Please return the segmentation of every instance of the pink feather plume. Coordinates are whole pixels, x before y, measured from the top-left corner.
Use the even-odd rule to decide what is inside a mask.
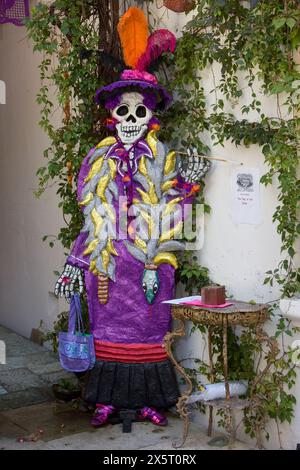
[[[141,71],[145,71],[149,67],[152,62],[162,55],[163,52],[169,51],[173,53],[175,51],[176,43],[176,38],[173,33],[168,30],[164,29],[160,29],[151,34],[148,39],[146,51],[142,55],[139,59],[137,63],[136,68]]]

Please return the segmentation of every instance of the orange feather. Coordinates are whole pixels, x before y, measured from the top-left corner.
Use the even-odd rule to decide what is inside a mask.
[[[124,58],[126,65],[135,68],[138,61],[141,56],[146,50],[148,37],[149,35],[148,22],[146,17],[142,10],[136,7],[130,7],[120,20],[118,24],[118,32],[120,37]]]

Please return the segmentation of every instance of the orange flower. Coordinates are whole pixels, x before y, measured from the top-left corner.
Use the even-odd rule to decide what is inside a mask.
[[[128,233],[131,237],[132,239],[133,237],[133,236],[135,233],[135,229],[131,226],[129,226],[128,229]]]
[[[150,126],[152,131],[153,130],[159,131],[160,129],[160,125],[158,123],[154,123]]]
[[[200,191],[201,187],[199,184],[194,184],[192,188],[192,192],[193,192],[195,193]]]

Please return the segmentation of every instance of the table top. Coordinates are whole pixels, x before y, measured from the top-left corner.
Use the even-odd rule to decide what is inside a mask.
[[[174,318],[190,320],[195,323],[222,326],[225,314],[229,325],[239,325],[250,326],[265,322],[269,317],[269,306],[266,304],[261,304],[249,303],[231,299],[232,305],[224,308],[215,308],[199,306],[195,306],[184,304],[180,304],[172,305],[172,314]]]

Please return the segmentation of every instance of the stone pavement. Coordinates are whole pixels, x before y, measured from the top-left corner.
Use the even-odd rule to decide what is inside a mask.
[[[58,361],[57,355],[19,335],[4,327],[0,326],[0,340],[4,341],[6,348],[6,364],[0,364],[0,412],[12,408],[19,408],[24,406],[47,401],[52,400],[51,385],[62,378],[74,381],[74,375],[63,370]]]
[[[168,427],[157,427],[149,422],[133,423],[131,434],[122,433],[121,426],[108,424],[102,428],[94,429],[89,426],[90,415],[76,410],[69,404],[58,404],[46,402],[39,404],[7,411],[0,413],[0,450],[129,450],[136,450],[140,449],[153,450],[173,450],[172,442],[180,437],[182,432],[182,421],[177,417],[168,414],[169,423]],[[206,434],[206,430],[191,423],[188,439],[182,449],[187,450],[212,450],[217,448],[208,445],[210,438]],[[241,450],[250,450],[249,446],[237,441],[231,448]],[[229,450],[228,445],[221,450]]]
[[[141,449],[153,450],[166,449],[173,449],[172,442],[180,437],[182,432],[182,421],[176,416],[169,414],[169,426],[164,428],[155,426],[148,422],[133,423],[132,433],[126,434],[122,433],[121,426],[108,424],[104,428],[94,429],[90,427],[90,414],[79,411],[73,404],[54,403],[50,385],[65,377],[70,381],[74,380],[74,375],[61,369],[56,355],[7,329],[0,326],[0,340],[4,340],[6,345],[7,359],[5,365],[0,364],[0,450],[9,449],[20,450],[31,449],[72,449],[101,450],[128,449],[132,450]],[[206,434],[206,430],[191,423],[189,436],[183,449],[215,449],[207,443],[211,440]],[[240,442],[235,442],[233,449],[246,450],[250,447]],[[223,447],[224,451],[229,448]]]

